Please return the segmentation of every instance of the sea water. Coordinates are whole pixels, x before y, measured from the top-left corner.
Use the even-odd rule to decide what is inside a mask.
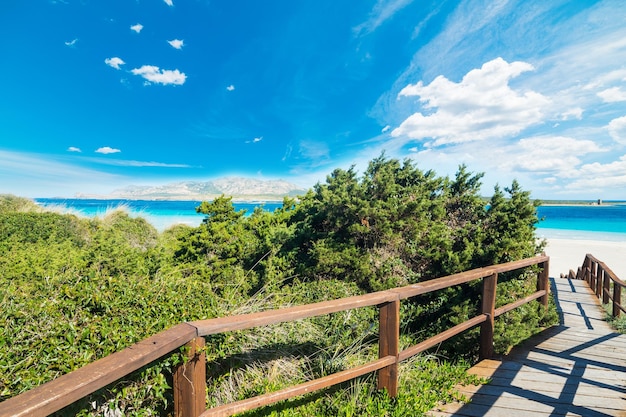
[[[564,205],[554,206],[546,205],[538,207],[538,216],[542,219],[537,225],[537,236],[545,238],[557,238],[598,240],[626,242],[626,203],[621,202],[617,204],[589,205]],[[200,206],[200,201],[109,200],[73,199],[34,199],[39,205],[65,212],[91,217],[104,217],[108,211],[120,208],[126,210],[130,215],[143,217],[161,231],[175,224],[185,224],[191,226],[198,226],[205,216],[196,212],[196,207]],[[235,210],[245,210],[247,215],[251,214],[257,206],[270,212],[282,206],[282,202],[234,202]]]
[[[597,240],[626,242],[626,204],[620,202],[615,204],[593,205],[571,205],[553,206],[547,205],[538,207],[538,215],[541,220],[537,226],[537,235],[546,238],[558,238],[578,240]]]
[[[151,200],[121,200],[113,199],[109,200],[95,199],[61,199],[39,198],[34,201],[40,205],[64,213],[69,213],[89,217],[104,217],[108,213],[117,209],[125,210],[131,217],[143,217],[160,231],[177,224],[183,224],[191,226],[199,226],[206,215],[196,212],[196,208],[200,205],[201,201],[173,201]],[[282,206],[282,202],[234,202],[234,210],[245,210],[245,215],[250,215],[257,206],[265,210],[272,211]]]

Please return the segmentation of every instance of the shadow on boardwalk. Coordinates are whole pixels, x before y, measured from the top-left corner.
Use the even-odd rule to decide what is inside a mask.
[[[626,416],[626,335],[616,334],[603,319],[604,313],[595,296],[584,281],[551,278],[551,286],[561,323],[531,338],[500,360],[483,360],[468,372],[490,379],[489,385],[459,387],[459,391],[471,400],[466,404],[448,404],[429,414],[433,416],[583,416]]]

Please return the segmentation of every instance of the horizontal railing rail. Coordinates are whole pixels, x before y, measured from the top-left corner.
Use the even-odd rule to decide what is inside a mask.
[[[606,264],[590,254],[586,254],[583,264],[574,275],[574,270],[570,270],[569,275],[570,278],[585,280],[603,304],[612,304],[612,308],[611,312],[613,317],[619,317],[622,312],[626,313],[626,309],[622,304],[621,298],[622,288],[626,287],[626,283],[617,277],[617,276]]]
[[[458,334],[480,325],[480,356],[485,359],[493,355],[494,318],[538,298],[547,309],[549,293],[548,276],[549,256],[542,255],[517,261],[481,268],[394,289],[311,304],[242,315],[195,321],[180,324],[70,373],[0,403],[0,416],[45,416],[57,411],[158,359],[184,346],[188,358],[174,370],[173,381],[175,416],[226,416],[257,408],[347,381],[378,370],[378,388],[387,390],[389,396],[396,396],[398,386],[398,363],[441,343]],[[372,306],[379,308],[379,359],[363,365],[274,392],[216,407],[206,411],[206,377],[205,336],[309,318],[343,311]],[[481,313],[441,333],[399,352],[400,309],[401,300],[478,280],[483,280]],[[539,265],[536,293],[495,309],[498,274],[534,265]]]

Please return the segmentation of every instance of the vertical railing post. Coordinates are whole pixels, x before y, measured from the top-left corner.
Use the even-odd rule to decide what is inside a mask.
[[[618,282],[614,282],[613,285],[613,317],[617,318],[620,317],[622,311],[621,310],[620,306],[622,305],[621,300],[621,286]]]
[[[611,284],[610,275],[602,268],[603,289],[602,290],[602,303],[606,305],[609,301],[610,291],[610,282]]]
[[[595,264],[596,276],[596,286],[595,291],[596,295],[600,300],[602,299],[603,277],[603,271],[604,273],[602,266],[598,263]]]
[[[185,361],[178,365],[174,371],[173,379],[174,391],[174,413],[175,417],[197,417],[206,410],[206,368],[205,339],[202,337],[196,337],[184,346],[187,348]]]
[[[495,304],[497,284],[497,273],[484,278],[483,279],[482,306],[482,314],[487,314],[487,320],[481,324],[480,337],[480,359],[490,359],[493,355],[493,342],[495,318]]]
[[[583,272],[585,281],[587,282],[590,287],[592,287],[591,278],[591,262],[590,257],[586,256],[583,262]]]
[[[389,396],[394,397],[397,395],[398,387],[398,355],[399,351],[400,303],[399,299],[379,305],[379,358],[390,356],[395,356],[396,360],[393,364],[379,370],[378,373],[378,390],[386,389]]]
[[[540,301],[546,310],[548,307],[550,287],[549,284],[549,260],[539,264],[539,267],[543,269],[538,273],[537,284],[537,291],[545,290],[546,294],[540,298]]]

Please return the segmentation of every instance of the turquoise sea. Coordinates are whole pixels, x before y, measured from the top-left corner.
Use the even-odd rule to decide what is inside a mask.
[[[602,205],[547,205],[538,207],[538,214],[543,220],[538,224],[537,231],[538,236],[548,238],[587,239],[593,240],[626,241],[626,202],[609,202]],[[195,212],[195,208],[199,205],[201,201],[158,201],[136,200],[101,200],[79,199],[43,199],[34,199],[38,204],[64,212],[69,212],[90,217],[103,216],[109,211],[121,207],[128,211],[132,216],[140,216],[145,218],[159,230],[163,230],[172,225],[179,223],[195,226],[200,224],[204,216]],[[239,210],[243,209],[250,213],[259,206],[266,210],[272,211],[281,206],[282,202],[247,202],[245,203],[235,203],[235,208]]]
[[[200,205],[202,201],[169,201],[137,200],[125,200],[113,199],[109,200],[95,199],[70,199],[36,198],[35,203],[62,212],[66,212],[89,217],[103,217],[106,213],[119,208],[126,210],[130,215],[143,217],[161,231],[175,224],[184,224],[197,227],[202,221],[205,215],[196,213],[195,209]],[[246,210],[247,215],[252,213],[255,208],[259,206],[266,210],[272,211],[282,206],[282,202],[260,202],[233,203],[236,210]]]

